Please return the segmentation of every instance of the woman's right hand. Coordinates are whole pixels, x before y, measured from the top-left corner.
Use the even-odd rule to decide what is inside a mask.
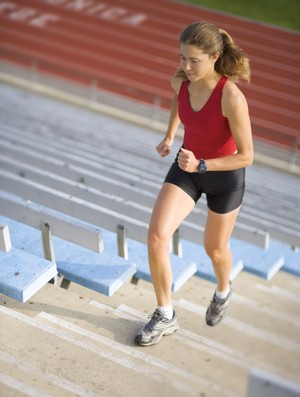
[[[170,154],[171,151],[171,147],[172,143],[170,142],[165,138],[159,143],[156,148],[157,151],[161,157],[164,157]]]

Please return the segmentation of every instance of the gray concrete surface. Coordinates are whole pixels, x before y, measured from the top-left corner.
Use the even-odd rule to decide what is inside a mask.
[[[300,343],[300,307],[299,280],[281,271],[269,283],[243,271],[234,285],[234,293],[227,317],[219,326],[212,328],[205,325],[204,312],[213,292],[213,283],[194,277],[178,292],[173,294],[173,303],[179,319],[180,329],[176,334],[164,338],[159,345],[143,348],[135,346],[133,339],[136,331],[154,308],[155,302],[151,284],[141,281],[135,286],[129,283],[123,286],[114,296],[109,298],[73,284],[68,292],[49,283],[26,304],[21,304],[3,296],[0,297],[1,346],[0,357],[1,364],[0,379],[2,397],[45,396],[89,396],[116,397],[120,396],[171,397],[175,396],[246,397],[249,370],[253,367],[258,367],[291,381],[299,382]]]
[[[173,303],[179,319],[180,329],[176,334],[164,338],[159,345],[146,348],[136,346],[133,340],[135,333],[155,308],[155,299],[151,284],[141,280],[135,285],[127,282],[110,298],[72,283],[68,291],[50,284],[45,286],[26,303],[22,304],[4,296],[0,295],[0,330],[1,338],[0,361],[0,397],[46,396],[59,397],[79,396],[90,397],[156,396],[163,397],[246,397],[249,372],[254,366],[299,384],[300,354],[300,279],[281,270],[269,281],[243,270],[234,281],[234,292],[228,315],[222,323],[213,329],[205,325],[204,315],[214,290],[214,284],[198,277],[192,277],[173,296]],[[249,188],[248,205],[262,214],[270,211],[272,215],[298,227],[299,203],[297,192],[299,179],[294,175],[256,165],[249,171]],[[157,141],[157,134],[143,129],[143,136],[136,125],[130,132],[136,136],[136,144],[131,153],[139,149],[144,155],[144,165],[153,164],[153,178],[159,169],[167,167],[150,149]],[[69,136],[83,143],[87,136],[92,137],[90,126],[84,129],[69,122]],[[109,118],[101,119],[109,137],[120,127],[112,126]],[[125,149],[130,151],[130,145],[123,133],[120,137]],[[273,193],[271,202],[267,201],[268,191]],[[41,132],[47,135],[49,131],[45,129]],[[63,122],[63,112],[60,116]]]

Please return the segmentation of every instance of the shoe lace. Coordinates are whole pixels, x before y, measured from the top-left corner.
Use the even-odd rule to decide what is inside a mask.
[[[221,308],[220,303],[217,302],[213,300],[211,302],[211,309],[212,313],[217,314],[219,314],[221,312]]]
[[[225,300],[220,300],[215,296],[214,296],[211,302],[211,312],[217,315],[221,312],[222,308],[222,304],[223,304]]]
[[[163,317],[162,313],[158,310],[157,310],[152,314],[147,317],[151,320],[145,325],[144,330],[150,332],[154,329],[155,326]]]

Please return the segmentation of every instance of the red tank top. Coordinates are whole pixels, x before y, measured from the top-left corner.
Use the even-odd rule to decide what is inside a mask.
[[[217,158],[232,154],[237,150],[236,145],[231,132],[227,118],[222,115],[221,102],[223,88],[228,77],[222,76],[205,104],[200,111],[197,112],[192,109],[190,102],[188,88],[190,81],[184,81],[182,82],[178,96],[178,110],[180,119],[184,127],[184,141],[183,143],[185,148],[192,151],[197,159],[204,159]]]

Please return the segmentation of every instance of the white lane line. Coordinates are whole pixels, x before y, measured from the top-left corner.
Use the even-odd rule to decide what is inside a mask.
[[[94,353],[97,355],[112,361],[127,368],[135,371],[143,375],[153,377],[157,380],[163,381],[162,376],[158,374],[154,374],[150,371],[145,368],[135,364],[132,362],[120,356],[115,355],[115,354],[102,349],[98,346],[96,346],[88,342],[76,339],[76,338],[44,323],[35,318],[28,317],[18,312],[12,310],[6,307],[0,306],[0,311],[25,323],[40,329],[44,331],[68,342],[72,344]]]
[[[142,352],[136,347],[130,347],[98,334],[61,319],[44,312],[42,312],[37,315],[38,318],[42,318],[76,333],[89,338],[104,345],[122,352],[159,368],[171,373],[179,378],[184,378],[187,380],[208,388],[212,389],[218,392],[222,392],[225,396],[223,388],[222,388],[215,384],[212,385],[209,381],[173,365],[150,355]]]
[[[173,338],[178,340],[182,343],[186,344],[193,348],[215,356],[224,360],[230,363],[249,370],[256,365],[256,361],[250,361],[248,357],[236,350],[234,350],[192,332],[179,328]],[[147,317],[144,313],[122,304],[114,310],[111,307],[110,309],[114,314],[122,318],[133,321],[138,321],[137,318],[145,321]],[[274,374],[278,369],[264,362],[260,362],[261,367]],[[205,313],[206,309],[202,308],[198,308],[198,312]],[[98,307],[97,302],[93,301],[89,303],[96,307]],[[195,308],[195,304],[188,302],[190,307]],[[176,305],[176,300],[172,303]],[[225,389],[224,394],[225,396]]]
[[[174,338],[191,347],[200,351],[204,352],[222,359],[225,361],[243,368],[250,369],[250,365],[245,362],[246,357],[239,352],[201,336],[187,330],[181,328],[174,334]],[[146,320],[145,314],[127,306],[122,304],[118,308],[113,311],[114,314],[121,318],[133,321],[137,318],[142,320]],[[95,303],[92,304],[96,307]]]
[[[40,391],[33,387],[10,376],[3,373],[0,373],[0,383],[4,384],[9,387],[31,397],[52,397],[52,396],[46,393]]]
[[[285,337],[276,334],[269,331],[258,329],[250,324],[245,323],[228,316],[223,320],[223,324],[234,329],[234,330],[239,331],[264,341],[295,352],[295,351],[300,352],[300,344],[297,343]],[[204,307],[195,304],[187,301],[181,298],[177,303],[177,305],[196,314],[203,315],[206,310]]]
[[[258,312],[275,318],[280,320],[294,325],[300,327],[300,318],[296,316],[289,315],[288,313],[280,312],[278,310],[274,310],[268,307],[262,305],[261,303],[251,299],[235,294],[234,294],[232,298],[233,301],[248,307]]]
[[[216,342],[184,329],[180,328],[176,333],[174,337],[181,335],[198,342],[201,344],[201,348],[205,349],[205,346],[212,349],[208,352],[211,354],[215,353],[218,354],[217,350],[223,351],[226,355],[224,357],[225,360],[230,361],[227,356],[227,354],[231,355],[233,355],[237,358],[244,360],[245,356],[241,353],[235,350],[229,348]],[[135,321],[139,323],[147,320],[147,315],[139,310],[129,307],[123,304],[119,305],[116,309],[104,305],[95,301],[88,302],[93,306],[107,310],[112,312],[119,317],[132,321]],[[174,300],[173,303],[175,305],[178,303]],[[239,360],[238,365],[244,366],[242,365]]]
[[[0,312],[17,319],[29,325],[37,328],[43,331],[53,335],[72,344],[118,364],[152,379],[163,383],[167,380],[172,387],[177,387],[181,389],[187,386],[176,380],[174,384],[167,378],[158,372],[134,362],[130,360],[105,350],[100,347],[86,341],[77,339],[69,334],[63,332],[56,328],[50,326],[35,318],[28,317],[20,313],[6,307],[0,305]],[[221,394],[222,389],[214,385],[212,385],[207,381],[195,376],[193,379],[199,385],[207,387],[213,387],[213,389],[218,388],[218,390]],[[199,388],[189,384],[188,389],[186,391],[187,395],[194,396],[199,396]],[[182,375],[181,370],[176,368],[179,375]],[[227,397],[237,397],[236,395],[232,394]],[[115,341],[109,340],[109,346]],[[189,378],[189,382],[192,378],[191,376],[188,372]],[[138,351],[137,347],[135,351]]]
[[[101,397],[101,395],[91,392],[85,388],[72,382],[67,380],[47,371],[41,369],[12,355],[2,351],[0,351],[0,360],[7,363],[15,366],[19,369],[30,374],[48,381],[53,384],[61,388],[76,394],[76,396],[89,397]]]
[[[292,284],[298,287],[300,291],[300,282],[297,280],[292,280]]]
[[[270,287],[259,284],[256,284],[256,288],[257,288],[271,294],[285,299],[291,301],[300,305],[300,296],[292,293],[276,286],[272,286]]]

